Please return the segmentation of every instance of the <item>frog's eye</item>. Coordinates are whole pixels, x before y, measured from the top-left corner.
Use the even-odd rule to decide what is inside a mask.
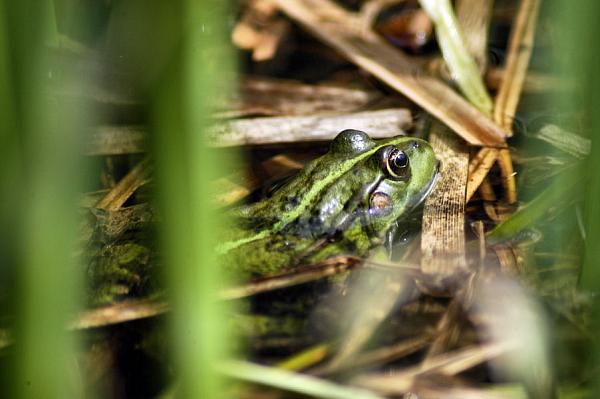
[[[402,151],[396,148],[389,152],[384,162],[387,171],[390,176],[394,178],[401,178],[405,177],[407,172],[409,163],[409,159],[407,155]]]

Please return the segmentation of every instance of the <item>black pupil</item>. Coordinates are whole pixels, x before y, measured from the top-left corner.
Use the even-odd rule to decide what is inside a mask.
[[[392,164],[395,168],[402,168],[406,167],[408,162],[408,158],[404,152],[398,150],[393,153],[391,158]]]

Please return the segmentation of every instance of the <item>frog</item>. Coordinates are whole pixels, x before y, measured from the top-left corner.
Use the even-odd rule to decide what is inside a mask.
[[[227,214],[229,238],[220,242],[216,249],[220,262],[237,275],[251,278],[272,276],[302,264],[312,264],[339,255],[367,256],[373,248],[391,242],[406,216],[426,199],[435,185],[439,172],[439,163],[430,144],[425,140],[408,136],[400,136],[376,140],[363,131],[349,129],[339,132],[330,144],[328,152],[310,162],[296,175],[263,200],[231,209]]]

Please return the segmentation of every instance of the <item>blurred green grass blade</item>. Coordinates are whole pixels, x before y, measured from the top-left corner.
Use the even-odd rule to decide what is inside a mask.
[[[580,0],[575,7],[573,2],[554,0],[546,5],[551,7],[553,22],[563,27],[555,53],[561,56],[554,58],[554,69],[567,78],[576,78],[578,84],[574,92],[557,95],[553,98],[554,108],[570,111],[581,112],[584,129],[575,133],[587,134],[587,138],[591,140],[591,150],[579,171],[583,181],[578,188],[582,191],[584,203],[583,222],[586,229],[582,267],[579,282],[581,288],[591,295],[584,296],[591,301],[591,310],[589,320],[590,331],[597,333],[600,329],[600,152],[598,145],[600,138],[600,96],[600,81],[599,77],[600,65],[597,42],[600,31],[598,20],[600,16],[600,3],[596,0]],[[560,364],[559,367],[572,368],[579,372],[584,383],[577,382],[570,392],[566,391],[559,397],[584,397],[595,398],[600,397],[600,345],[596,339],[586,343],[585,351],[576,364]],[[573,347],[563,343],[567,350]]]
[[[0,0],[0,155],[2,159],[2,166],[0,170],[0,184],[2,195],[0,202],[0,220],[3,226],[15,225],[18,219],[12,209],[14,205],[20,203],[19,184],[21,180],[21,148],[19,144],[19,136],[16,130],[16,115],[13,82],[14,78],[11,72],[11,58],[9,41],[8,18],[4,0]],[[0,231],[0,260],[0,289],[8,289],[1,282],[6,281],[10,256],[15,256],[10,254],[14,249],[13,241],[14,237],[4,229]]]
[[[585,195],[586,249],[585,251],[583,268],[581,276],[581,284],[583,288],[600,293],[600,244],[600,198],[600,151],[598,145],[600,138],[600,102],[598,95],[600,91],[600,83],[598,76],[600,65],[598,58],[597,49],[594,45],[600,32],[600,28],[596,25],[588,37],[591,51],[596,52],[595,57],[590,58],[590,66],[592,76],[588,76],[590,83],[587,108],[591,119],[591,139],[592,143],[590,156],[586,159],[585,172],[587,176]],[[597,4],[594,8],[597,16],[600,16],[600,8]],[[600,304],[597,311],[600,318]],[[596,325],[600,325],[600,319]],[[596,360],[600,362],[600,358]]]
[[[383,397],[369,391],[363,389],[345,386],[307,375],[292,372],[285,370],[260,365],[242,361],[235,361],[231,360],[221,364],[219,368],[225,374],[242,380],[266,385],[272,387],[278,388],[301,394],[319,398],[332,399],[345,399],[349,398],[360,399],[382,399]]]
[[[220,277],[213,250],[218,230],[223,227],[210,203],[211,193],[209,183],[216,175],[229,167],[227,160],[217,158],[215,153],[208,148],[205,133],[209,120],[211,101],[218,91],[226,88],[226,79],[231,79],[232,63],[228,49],[226,14],[227,4],[216,0],[202,1],[181,0],[179,14],[166,26],[172,30],[164,33],[182,38],[180,47],[171,53],[173,57],[161,83],[153,107],[153,144],[158,198],[163,219],[160,235],[165,255],[166,270],[174,305],[172,319],[172,342],[177,369],[178,383],[178,397],[195,398],[212,398],[221,393],[220,380],[213,369],[215,362],[222,357],[230,338],[224,331],[222,303],[216,302],[216,289]]]
[[[585,53],[587,72],[582,80],[585,88],[584,97],[587,101],[585,105],[590,119],[590,138],[592,143],[590,156],[586,160],[585,171],[587,179],[585,189],[585,202],[584,223],[586,227],[586,237],[584,259],[580,276],[580,284],[582,288],[593,294],[593,304],[591,326],[592,330],[597,332],[600,328],[600,186],[600,150],[598,146],[600,139],[600,99],[598,95],[600,91],[600,82],[598,75],[600,68],[600,60],[598,53],[597,41],[600,30],[597,20],[600,15],[600,1],[588,0],[582,6],[578,7],[577,24],[584,24],[586,20],[590,23],[585,25],[583,42],[580,46]],[[600,397],[600,345],[596,339],[593,344],[593,361],[592,382],[593,397]]]
[[[591,143],[589,139],[561,128],[558,126],[553,124],[549,124],[544,126],[537,132],[531,135],[534,137],[545,142],[554,147],[578,159],[584,159],[589,155],[591,148]]]
[[[302,370],[307,368],[324,359],[331,350],[332,344],[330,343],[322,343],[310,347],[281,361],[276,364],[278,368],[290,371]]]
[[[489,245],[494,245],[514,238],[523,230],[534,227],[536,223],[552,209],[562,206],[570,199],[574,198],[577,192],[576,187],[582,180],[579,168],[574,167],[555,178],[557,179],[547,188],[508,218],[486,234],[486,240]]]
[[[15,344],[12,351],[10,384],[2,387],[7,389],[7,397],[30,398],[66,398],[82,396],[77,387],[73,336],[66,331],[67,320],[72,316],[79,300],[80,272],[75,257],[77,230],[77,217],[76,205],[85,169],[81,164],[79,141],[85,114],[76,104],[63,105],[60,100],[48,97],[46,85],[55,66],[51,64],[45,47],[54,17],[50,2],[24,1],[15,2],[3,1],[0,5],[2,37],[0,45],[0,82],[10,83],[1,89],[3,97],[0,119],[8,121],[2,124],[2,147],[3,171],[0,183],[3,193],[8,193],[0,210],[0,218],[3,225],[11,227],[1,235],[10,255],[1,255],[5,276],[9,276],[10,294],[15,300],[4,310],[14,317],[14,332]]]

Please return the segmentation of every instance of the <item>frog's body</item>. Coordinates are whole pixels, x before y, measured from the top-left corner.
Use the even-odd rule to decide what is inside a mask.
[[[294,178],[265,200],[233,210],[231,214],[235,223],[228,241],[223,242],[216,248],[228,268],[250,275],[270,275],[301,262],[315,262],[334,255],[346,253],[364,256],[373,247],[384,242],[388,235],[392,234],[402,216],[419,204],[430,192],[437,174],[438,164],[433,151],[428,143],[422,140],[405,136],[377,141],[372,140],[366,133],[354,130],[347,130],[340,133],[333,141],[328,153],[310,163]]]

